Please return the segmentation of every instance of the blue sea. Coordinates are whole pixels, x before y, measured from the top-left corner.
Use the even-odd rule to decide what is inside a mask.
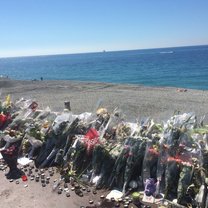
[[[67,80],[90,81],[100,82],[119,83],[136,84],[148,86],[166,86],[199,89],[208,90],[208,46],[192,46],[188,47],[167,48],[157,49],[133,50],[125,51],[92,53],[61,55],[39,56],[28,57],[6,58],[0,58],[0,75],[7,76],[13,79],[24,80],[30,80],[43,78],[45,80]]]

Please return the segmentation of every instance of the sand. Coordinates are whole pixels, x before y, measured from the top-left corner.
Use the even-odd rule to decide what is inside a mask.
[[[101,83],[66,81],[20,81],[5,79],[0,79],[0,95],[2,100],[7,94],[11,94],[12,100],[18,99],[22,97],[35,99],[38,103],[41,109],[45,108],[48,106],[54,111],[62,111],[64,106],[64,100],[70,100],[72,111],[77,114],[87,111],[90,112],[94,110],[99,99],[102,100],[102,106],[105,107],[111,111],[116,107],[120,108],[128,121],[136,121],[136,119],[140,119],[150,117],[156,120],[156,121],[167,120],[176,110],[182,113],[187,112],[194,112],[200,117],[204,115],[207,115],[208,91],[194,90],[189,89],[185,92],[181,92],[176,88],[157,88],[132,85],[118,85],[106,83]],[[0,208],[13,208],[22,207],[33,208],[37,207],[42,208],[49,207],[53,208],[57,207],[62,208],[67,207],[74,208],[79,207],[84,204],[86,206],[89,199],[93,197],[93,196],[89,194],[82,198],[79,197],[72,193],[72,197],[68,198],[63,194],[59,197],[57,193],[53,193],[50,185],[44,188],[39,184],[30,181],[26,182],[22,182],[18,185],[9,182],[4,176],[4,172],[0,171]],[[24,187],[25,184],[29,184],[27,188]]]

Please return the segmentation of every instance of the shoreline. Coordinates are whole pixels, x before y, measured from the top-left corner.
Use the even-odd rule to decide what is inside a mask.
[[[207,115],[208,112],[206,104],[208,103],[208,91],[203,90],[169,87],[156,87],[140,85],[128,84],[103,83],[97,82],[76,81],[60,80],[48,80],[38,81],[20,80],[4,79],[0,78],[0,94],[2,100],[7,94],[11,95],[12,100],[20,99],[21,97],[34,99],[39,103],[39,108],[43,109],[49,106],[54,111],[62,111],[64,106],[64,101],[68,100],[71,102],[71,106],[73,113],[78,114],[86,111],[91,113],[95,108],[98,101],[102,100],[101,106],[106,108],[111,112],[115,107],[119,107],[125,115],[126,120],[133,121],[140,119],[149,117],[159,121],[169,119],[175,111],[180,111],[181,113],[194,112],[199,116]]]
[[[26,80],[20,79],[14,79],[9,77],[1,76],[0,77],[0,82],[3,81],[10,81],[23,83],[32,82],[52,82],[69,82],[77,84],[81,83],[88,84],[95,84],[112,85],[126,86],[133,87],[137,87],[152,88],[156,88],[163,89],[161,88],[174,89],[182,89],[189,90],[204,91],[208,91],[208,89],[201,89],[185,87],[175,86],[164,86],[160,85],[156,86],[152,85],[148,85],[133,83],[123,83],[107,82],[91,81],[83,80],[79,80],[61,79],[42,79],[44,80],[38,79],[24,79]]]

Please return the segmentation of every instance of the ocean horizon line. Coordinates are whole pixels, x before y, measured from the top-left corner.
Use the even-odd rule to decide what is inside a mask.
[[[76,55],[88,54],[105,53],[124,52],[133,51],[151,50],[168,49],[180,48],[197,47],[208,46],[208,42],[207,44],[191,45],[172,46],[165,47],[154,48],[146,48],[134,49],[130,49],[112,50],[108,50],[104,49],[100,51],[79,52],[75,53],[59,53],[49,54],[45,54],[35,55],[37,54],[32,55],[28,55],[12,56],[0,56],[0,59],[18,58],[41,57],[53,56]]]

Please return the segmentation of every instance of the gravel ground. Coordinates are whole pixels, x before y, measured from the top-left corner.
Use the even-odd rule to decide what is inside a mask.
[[[208,91],[186,89],[188,91],[182,92],[176,88],[157,88],[134,85],[121,85],[105,83],[101,83],[66,81],[26,81],[4,80],[0,80],[0,89],[2,100],[7,94],[11,94],[13,100],[18,99],[22,97],[35,99],[38,103],[40,108],[44,108],[48,106],[54,111],[59,111],[63,110],[63,104],[65,100],[70,100],[72,111],[76,114],[78,114],[86,111],[91,112],[95,109],[99,100],[101,100],[101,105],[111,111],[116,107],[119,107],[125,115],[126,120],[132,121],[146,117],[150,117],[158,121],[167,120],[176,111],[180,111],[181,113],[188,112],[195,112],[198,117],[208,114],[207,104],[208,102]]]

